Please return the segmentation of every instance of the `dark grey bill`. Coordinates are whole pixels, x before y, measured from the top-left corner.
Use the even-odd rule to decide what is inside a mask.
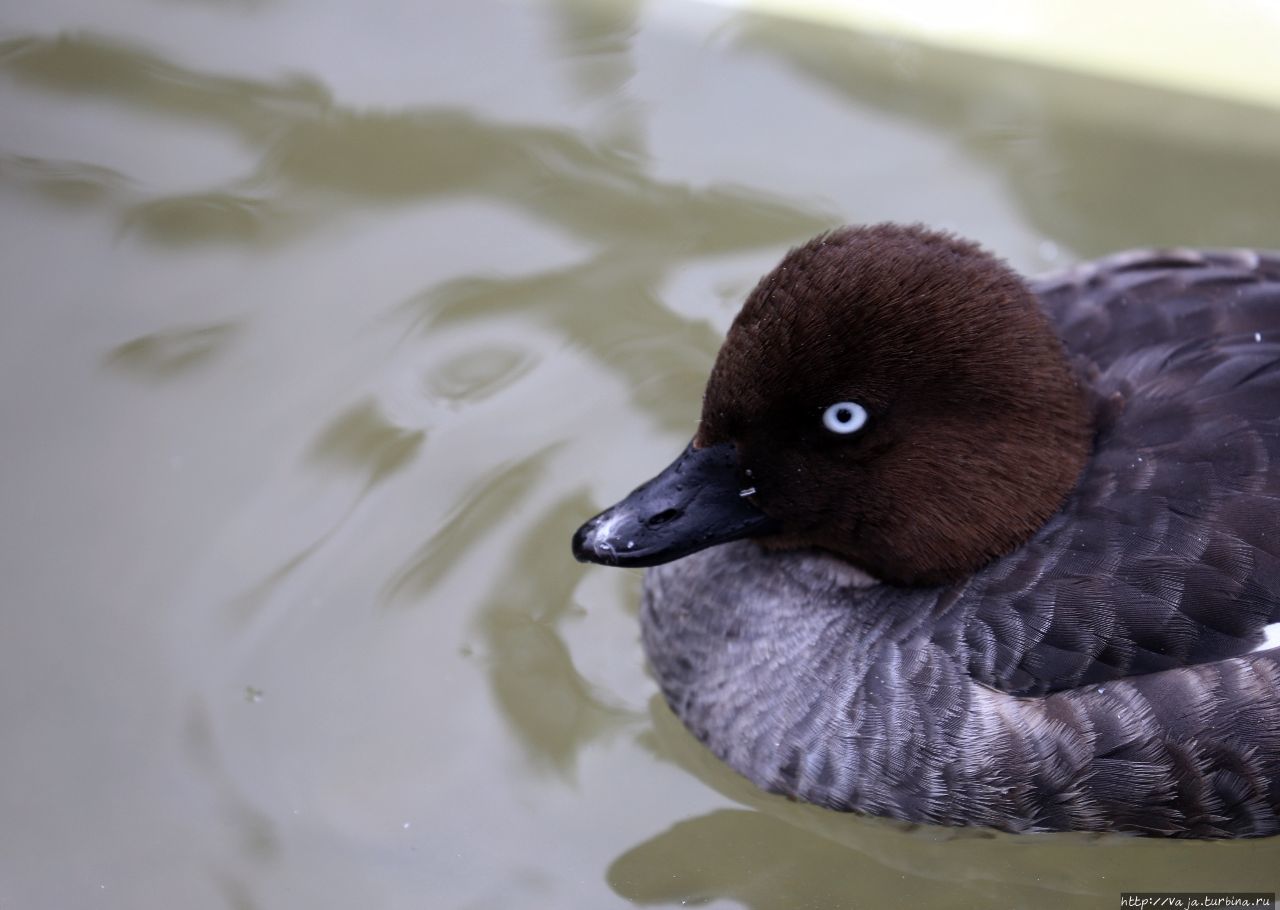
[[[748,501],[751,491],[740,486],[735,448],[729,443],[695,449],[691,443],[670,466],[615,505],[581,525],[573,537],[573,554],[579,561],[627,567],[640,567],[661,564],[720,543],[776,531],[780,526]]]

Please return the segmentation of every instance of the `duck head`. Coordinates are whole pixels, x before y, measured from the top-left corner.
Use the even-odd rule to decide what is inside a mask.
[[[972,243],[924,228],[884,225],[838,229],[792,250],[752,291],[730,329],[709,377],[698,430],[684,452],[662,473],[583,525],[573,538],[577,559],[619,566],[653,566],[723,542],[751,536],[772,547],[818,547],[836,554],[884,582],[932,585],[957,580],[1023,543],[1060,507],[1088,459],[1094,429],[1085,391],[1041,307],[1017,273]]]

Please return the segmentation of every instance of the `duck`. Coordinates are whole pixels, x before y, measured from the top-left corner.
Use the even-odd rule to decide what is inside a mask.
[[[713,363],[692,440],[668,467],[578,528],[571,545],[578,561],[645,569],[639,630],[648,665],[671,711],[718,758],[761,789],[827,808],[921,824],[983,827],[1018,833],[1076,831],[1196,838],[1263,837],[1280,833],[1280,363],[1280,255],[1250,250],[1149,249],[1117,253],[1031,282],[976,243],[920,225],[883,224],[832,229],[791,250],[745,299]]]

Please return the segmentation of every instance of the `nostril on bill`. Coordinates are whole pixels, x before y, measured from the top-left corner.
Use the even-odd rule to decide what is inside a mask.
[[[676,509],[666,509],[646,519],[644,524],[648,528],[657,528],[680,516],[680,511]]]

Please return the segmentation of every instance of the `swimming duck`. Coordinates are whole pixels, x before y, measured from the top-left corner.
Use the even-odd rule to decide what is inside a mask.
[[[1030,284],[973,243],[919,226],[880,225],[832,230],[789,252],[749,295],[714,362],[693,441],[668,468],[577,530],[572,549],[580,561],[646,567],[641,622],[646,657],[670,707],[715,754],[760,787],[823,806],[924,823],[985,826],[1017,832],[1075,830],[1209,838],[1280,834],[1280,641],[1274,634],[1280,615],[1280,254],[1175,250],[1121,253]]]

